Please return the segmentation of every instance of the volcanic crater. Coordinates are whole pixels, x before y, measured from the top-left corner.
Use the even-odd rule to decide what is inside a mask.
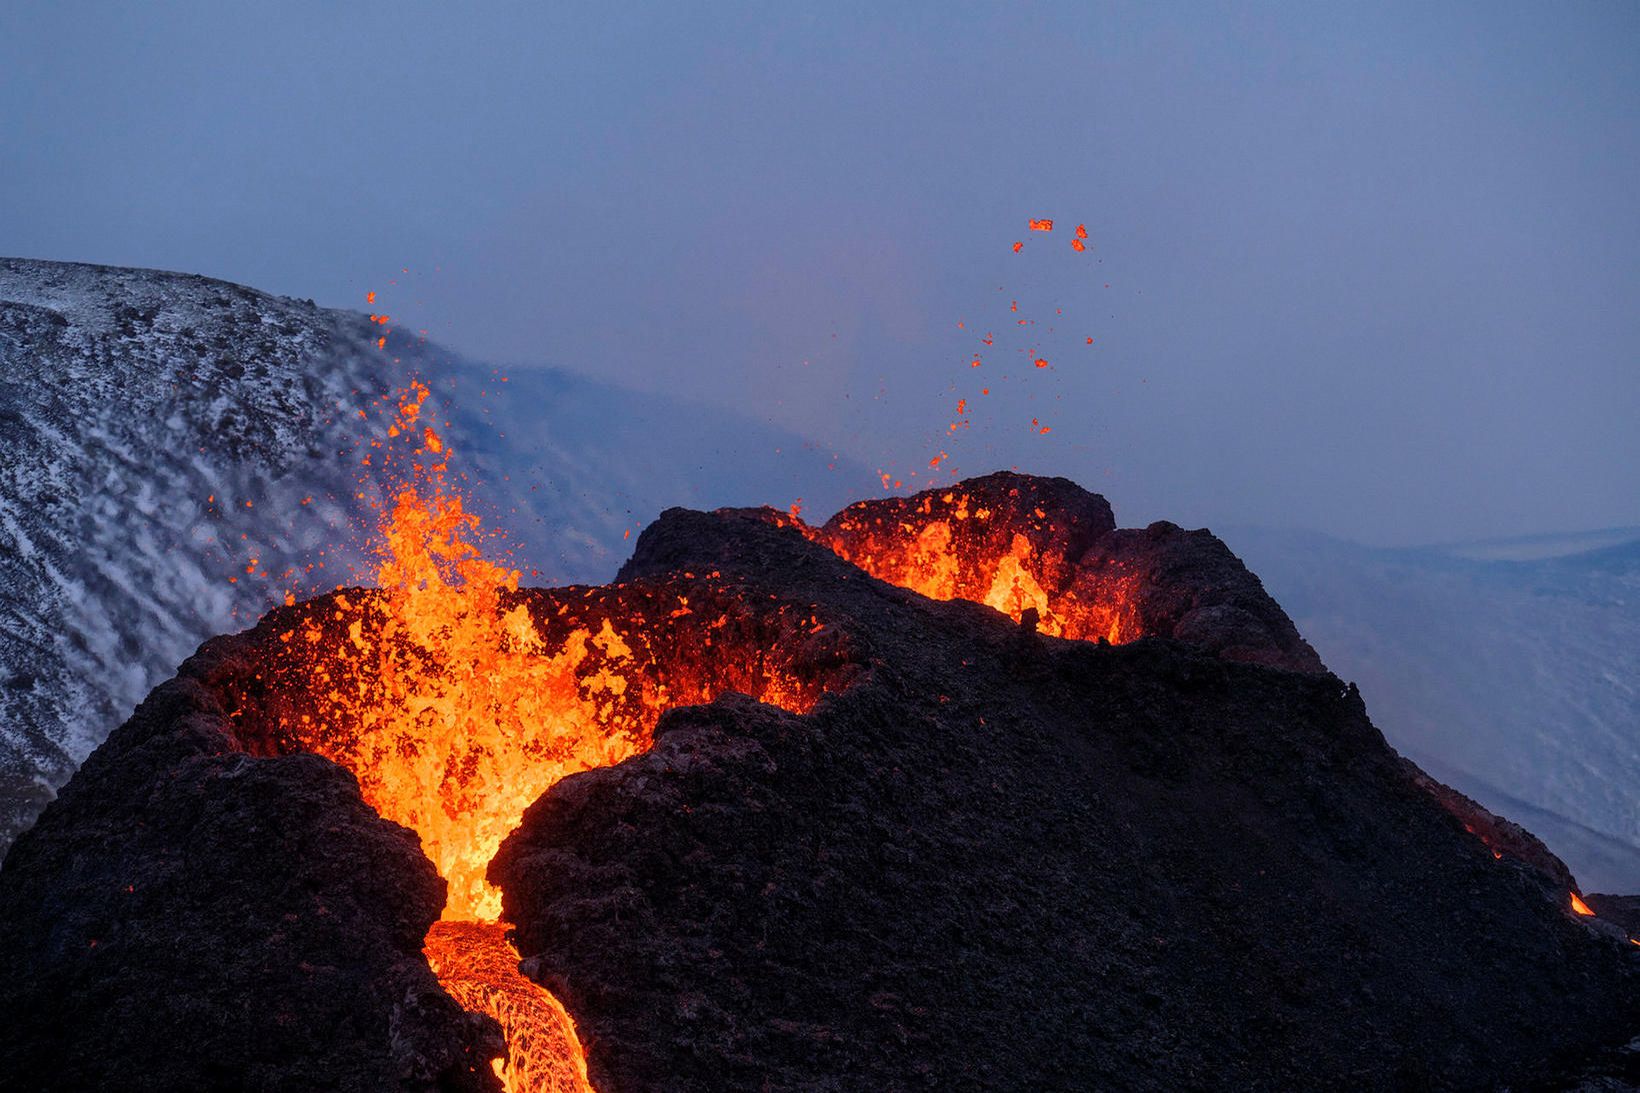
[[[248,632],[209,641],[93,754],[0,868],[1,1067],[28,1088],[451,1089],[1149,1089],[1312,1086],[1481,1088],[1547,1079],[1632,1033],[1640,951],[1620,926],[1572,910],[1576,884],[1541,844],[1423,776],[1385,744],[1354,688],[1333,677],[1253,575],[1211,534],[1165,524],[1118,530],[1107,502],[1064,480],[1001,473],[908,497],[859,502],[817,527],[771,509],[663,513],[611,585],[533,590],[475,556],[461,505],[446,498],[397,512],[393,579],[274,609]]]

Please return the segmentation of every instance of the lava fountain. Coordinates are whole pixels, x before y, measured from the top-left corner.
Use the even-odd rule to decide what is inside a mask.
[[[349,589],[297,605],[290,596],[276,650],[250,677],[237,682],[234,716],[246,750],[264,754],[315,752],[349,769],[377,813],[414,831],[447,885],[446,905],[424,943],[429,964],[452,998],[499,1021],[508,1050],[496,1070],[506,1089],[590,1090],[587,1063],[572,1020],[555,997],[518,971],[519,955],[507,941],[503,893],[490,884],[485,871],[528,807],[563,778],[647,751],[661,713],[737,691],[796,713],[808,712],[823,693],[847,687],[859,664],[814,604],[754,594],[713,572],[598,587],[519,590],[520,573],[483,557],[480,521],[449,482],[449,447],[427,416],[428,389],[418,382],[400,398],[380,457],[399,484],[381,510],[375,589]],[[1023,495],[1018,486],[975,479],[984,496],[961,489],[853,505],[817,529],[792,518],[788,524],[872,575],[936,599],[974,599],[1053,635],[1121,642],[1146,633],[1133,589],[1138,577],[1118,558],[1094,571],[1077,564],[1091,544],[1114,532],[1107,504],[1079,490]]]
[[[418,383],[401,399],[390,438],[412,438],[411,473],[383,509],[381,559],[376,576],[380,595],[367,602],[337,596],[330,633],[314,619],[279,636],[314,679],[307,710],[281,721],[296,742],[352,770],[363,795],[380,814],[415,831],[449,888],[443,916],[425,942],[429,964],[458,1003],[498,1019],[509,1048],[496,1070],[507,1090],[590,1090],[583,1052],[568,1014],[546,990],[522,976],[500,920],[501,896],[483,877],[489,860],[528,804],[566,774],[617,761],[639,750],[634,735],[610,732],[599,720],[598,695],[623,688],[618,666],[628,651],[608,625],[596,636],[582,631],[549,650],[522,606],[503,610],[500,596],[518,587],[519,574],[483,559],[478,546],[479,521],[447,485],[447,447],[434,427],[421,420],[429,389]],[[595,649],[609,665],[584,682],[576,673]],[[330,640],[343,627],[345,641]]]
[[[590,1090],[585,1057],[568,1014],[549,992],[522,975],[502,921],[502,894],[486,880],[486,868],[527,807],[567,775],[620,761],[647,748],[658,716],[673,705],[709,701],[732,689],[800,713],[810,708],[829,682],[786,673],[777,650],[795,644],[781,637],[818,624],[794,609],[737,604],[732,588],[715,598],[648,587],[602,602],[599,589],[555,590],[556,611],[519,594],[519,573],[483,558],[480,521],[448,481],[448,445],[424,416],[429,390],[418,382],[399,400],[382,461],[409,463],[390,501],[381,506],[376,589],[344,591],[297,606],[287,597],[297,622],[278,633],[279,653],[241,690],[235,715],[249,750],[268,753],[315,752],[353,772],[364,800],[383,816],[413,830],[448,886],[443,916],[426,937],[426,958],[448,993],[466,1008],[488,1014],[500,1022],[509,1052],[495,1069],[508,1090]],[[761,631],[771,617],[777,632]]]

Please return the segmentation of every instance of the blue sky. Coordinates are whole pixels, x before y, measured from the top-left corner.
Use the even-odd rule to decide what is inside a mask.
[[[361,309],[368,289],[400,320],[466,352],[519,366],[557,364],[620,384],[707,400],[802,431],[910,484],[944,476],[1007,467],[1068,475],[1110,496],[1121,519],[1305,526],[1375,543],[1403,543],[1640,523],[1640,6],[1629,3],[806,5],[10,4],[0,16],[0,253],[189,270]],[[1085,222],[1092,248],[1073,253],[1066,229]],[[1024,230],[1033,215],[1059,221],[1052,236]]]

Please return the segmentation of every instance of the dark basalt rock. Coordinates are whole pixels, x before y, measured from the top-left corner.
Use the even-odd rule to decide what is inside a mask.
[[[1586,902],[1601,917],[1624,928],[1635,938],[1640,938],[1640,895],[1619,895],[1594,893],[1586,896]]]
[[[711,670],[713,694],[776,674],[797,678],[819,701],[802,717],[732,695],[663,715],[647,755],[564,780],[532,807],[491,866],[529,974],[553,989],[577,1021],[598,1090],[1363,1088],[1489,1088],[1555,1079],[1631,1033],[1640,984],[1634,947],[1612,926],[1571,915],[1561,875],[1489,849],[1437,801],[1372,727],[1357,693],[1329,674],[1244,663],[1247,648],[1297,648],[1250,596],[1258,583],[1212,537],[1164,526],[1092,536],[1078,567],[1121,561],[1159,584],[1151,619],[1175,619],[1171,635],[1114,646],[1044,637],[977,603],[930,600],[866,576],[790,520],[764,511],[671,512],[643,533],[620,586],[516,593],[549,633],[620,606],[667,607],[631,644],[655,661]],[[261,719],[299,696],[279,690],[279,635],[313,603],[271,613],[256,630],[208,644],[88,761],[0,868],[0,1075],[23,1088],[475,1089],[492,1087],[493,1024],[461,1013],[439,989],[418,950],[443,894],[412,834],[371,814],[350,775],[314,756],[290,755]],[[1228,606],[1267,628],[1264,647],[1223,610]]]
[[[773,519],[672,513],[646,531],[633,568],[657,573],[661,559],[714,564],[728,578],[809,596],[868,635],[870,673],[802,718],[733,697],[663,716],[648,755],[567,779],[532,807],[492,865],[528,972],[550,987],[577,1019],[599,1090],[870,1089],[1487,1088],[1543,1078],[1631,1030],[1637,963],[1620,941],[1573,918],[1555,878],[1488,849],[1417,784],[1368,720],[1358,695],[1333,677],[1227,662],[1174,642],[1145,640],[1119,648],[1042,638],[968,603],[934,603],[860,576]]]
[[[845,508],[810,536],[886,580],[907,584],[896,570],[909,561],[883,549],[884,541],[914,539],[932,530],[950,542],[949,553],[958,560],[957,594],[982,602],[994,576],[992,569],[974,566],[975,558],[994,558],[1008,552],[1016,538],[1026,544],[1024,567],[1047,595],[1051,610],[1069,617],[1087,614],[1088,606],[1120,598],[1121,631],[1183,640],[1221,657],[1308,672],[1325,672],[1323,662],[1258,580],[1220,540],[1207,530],[1188,531],[1162,521],[1143,529],[1117,529],[1107,501],[1067,480],[1001,472],[910,496],[863,501]]]
[[[1494,813],[1467,796],[1429,776],[1409,760],[1402,759],[1403,766],[1412,782],[1431,796],[1470,832],[1498,854],[1505,854],[1538,870],[1551,879],[1556,890],[1571,892],[1579,887],[1570,869],[1540,839],[1518,824]],[[1635,932],[1640,936],[1640,925]]]
[[[241,750],[217,697],[189,677],[231,660],[245,636],[211,642],[98,749],[7,856],[0,884],[0,1087],[22,1090],[486,1090],[499,1088],[486,1060],[502,1050],[495,1023],[463,1011],[440,988],[421,953],[423,937],[444,906],[444,882],[426,859],[413,832],[383,819],[363,803],[352,774],[312,754],[256,759]]]
[[[963,559],[1005,554],[1018,534],[1030,545],[1033,571],[1045,589],[1063,590],[1073,578],[1077,562],[1090,547],[1117,528],[1108,501],[1067,479],[999,472],[904,497],[889,497],[858,502],[839,511],[819,529],[819,540],[848,556],[882,534],[903,538],[908,527],[915,536],[936,521],[949,529],[953,553]],[[958,582],[969,585],[970,574],[962,573]]]
[[[1267,593],[1260,582],[1220,539],[1207,530],[1188,531],[1164,520],[1143,529],[1119,529],[1102,538],[1079,559],[1068,595],[1093,597],[1102,583],[1119,576],[1135,591],[1135,608],[1142,631],[1149,636],[1169,637],[1195,645],[1224,659],[1271,665],[1301,672],[1325,672],[1324,664],[1278,604]]]

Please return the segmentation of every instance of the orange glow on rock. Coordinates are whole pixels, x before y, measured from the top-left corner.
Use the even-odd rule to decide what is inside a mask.
[[[985,604],[1020,622],[1027,608],[1037,611],[1039,632],[1055,636],[1117,644],[1144,637],[1139,605],[1139,578],[1118,571],[1091,587],[1066,584],[1062,559],[1051,558],[1033,544],[1032,538],[1051,531],[1053,517],[1044,511],[1008,514],[993,510],[961,489],[923,494],[917,507],[873,514],[869,506],[850,506],[822,528],[804,529],[809,536],[872,576],[937,600],[963,599]]]
[[[237,713],[253,754],[313,751],[351,770],[365,800],[382,816],[412,829],[448,887],[442,922],[426,938],[428,961],[457,1001],[495,1017],[506,1029],[510,1060],[499,1070],[510,1089],[588,1090],[584,1055],[561,1005],[543,988],[519,975],[499,925],[503,898],[485,877],[490,860],[529,806],[566,775],[618,762],[649,748],[655,722],[664,710],[738,691],[798,713],[811,708],[826,684],[783,674],[778,652],[800,640],[758,635],[729,590],[713,605],[662,589],[639,593],[618,585],[602,607],[581,595],[560,598],[556,615],[519,593],[520,572],[484,559],[480,521],[446,480],[448,445],[423,419],[429,390],[417,381],[397,400],[396,441],[383,443],[380,459],[390,472],[410,468],[380,512],[376,589],[347,591],[288,609],[301,615],[280,637],[277,662],[261,670]]]

